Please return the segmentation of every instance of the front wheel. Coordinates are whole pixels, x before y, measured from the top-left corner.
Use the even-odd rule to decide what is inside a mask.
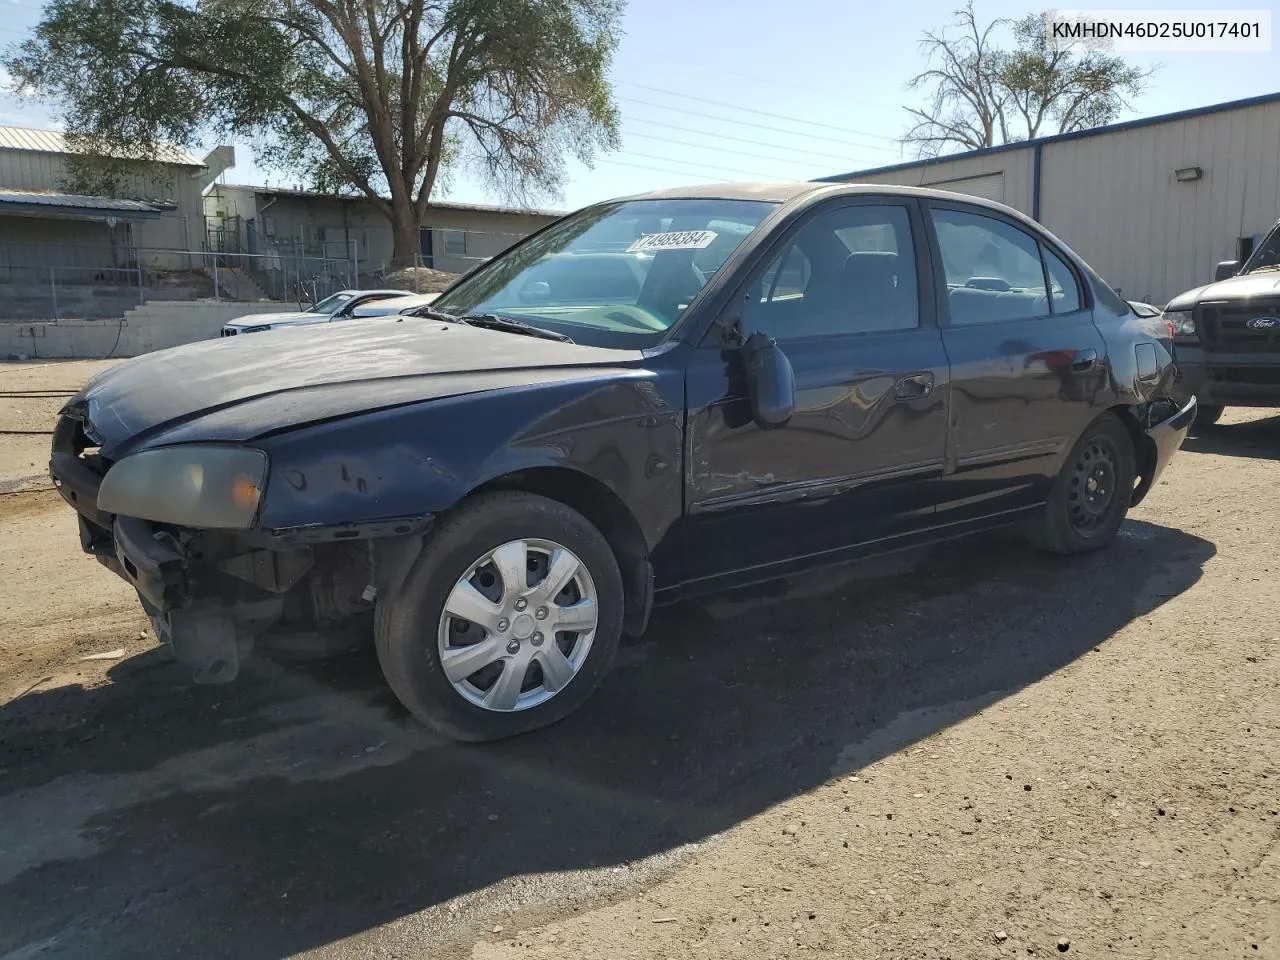
[[[442,523],[412,567],[399,593],[379,609],[375,633],[380,664],[393,691],[409,710],[444,735],[463,741],[493,740],[527,732],[560,720],[581,706],[596,689],[610,666],[619,643],[623,608],[622,580],[616,560],[604,536],[580,514],[559,502],[525,492],[494,492],[467,501]]]
[[[1100,549],[1111,541],[1126,515],[1133,493],[1136,473],[1133,440],[1123,423],[1112,413],[1102,415],[1090,425],[1070,453],[1054,481],[1048,501],[1027,529],[1028,540],[1039,549],[1060,554],[1082,553]]]

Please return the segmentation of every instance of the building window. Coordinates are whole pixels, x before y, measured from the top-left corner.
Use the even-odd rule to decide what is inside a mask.
[[[446,255],[463,256],[467,255],[467,235],[465,231],[451,230],[441,230],[442,252]]]

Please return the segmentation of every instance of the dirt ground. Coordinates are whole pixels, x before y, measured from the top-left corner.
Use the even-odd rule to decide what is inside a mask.
[[[604,692],[562,725],[515,741],[474,748],[442,742],[405,716],[382,682],[369,652],[309,667],[256,660],[233,686],[197,687],[154,644],[129,589],[79,551],[73,515],[43,481],[45,437],[57,405],[99,365],[0,366],[0,650],[0,960],[97,957],[526,958],[987,957],[1280,958],[1280,416],[1229,410],[1223,426],[1193,438],[1108,552],[1069,561],[1036,555],[1009,537],[992,537],[658,612],[645,638],[625,648]]]

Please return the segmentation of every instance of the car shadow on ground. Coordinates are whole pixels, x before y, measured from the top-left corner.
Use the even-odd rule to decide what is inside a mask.
[[[292,669],[256,660],[233,686],[192,687],[180,668],[155,651],[118,665],[109,684],[32,693],[0,713],[0,956],[97,957],[159,956],[269,958],[311,949],[435,907],[443,928],[463,937],[494,919],[439,906],[505,881],[507,909],[545,872],[621,866],[710,837],[777,803],[925,737],[1085,656],[1129,622],[1193,586],[1215,547],[1177,529],[1131,520],[1108,552],[1070,559],[1039,556],[1009,537],[990,537],[659,610],[645,638],[625,647],[605,688],[581,712],[549,730],[485,747],[447,744],[404,715],[383,684],[371,653]]]
[[[1206,427],[1194,427],[1190,436],[1184,441],[1183,449],[1191,452],[1274,460],[1280,459],[1280,415],[1238,423],[1221,423]]]

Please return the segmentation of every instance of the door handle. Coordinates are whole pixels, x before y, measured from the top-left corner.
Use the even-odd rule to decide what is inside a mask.
[[[1087,371],[1095,367],[1098,361],[1098,355],[1096,351],[1092,349],[1087,349],[1076,352],[1071,365],[1072,371],[1081,372]]]
[[[905,377],[899,380],[895,388],[895,395],[897,399],[908,400],[921,398],[930,394],[934,384],[934,379],[932,373],[924,373]]]

